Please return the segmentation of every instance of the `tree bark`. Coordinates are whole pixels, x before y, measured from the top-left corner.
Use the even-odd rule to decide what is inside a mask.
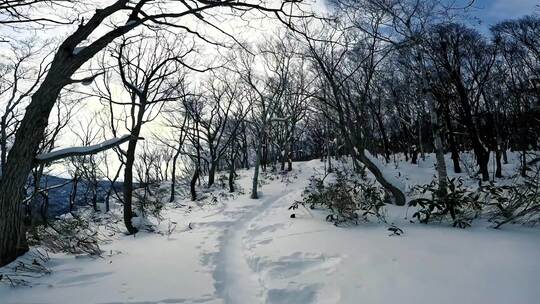
[[[413,146],[413,151],[411,153],[411,163],[414,164],[418,164],[418,151],[417,147]]]
[[[0,123],[0,169],[1,171],[0,176],[2,175],[5,170],[6,166],[7,150],[7,136],[6,131],[7,133],[7,128],[5,120],[5,115],[7,114],[4,114]]]
[[[356,158],[366,166],[375,177],[378,182],[393,195],[396,205],[401,206],[405,205],[406,201],[405,195],[402,191],[392,184],[386,180],[379,168],[366,156],[363,149],[360,149],[357,154],[353,149]]]
[[[234,184],[235,166],[235,161],[233,157],[230,162],[229,173],[228,183],[229,185],[229,192],[232,193],[235,191]]]
[[[389,143],[384,124],[381,118],[379,113],[375,113],[377,124],[379,128],[383,142],[384,155],[387,165],[390,161],[390,154]]]
[[[445,112],[444,115],[446,124],[448,131],[448,139],[449,147],[451,152],[451,156],[453,163],[454,172],[456,173],[460,173],[462,172],[459,161],[459,152],[454,134],[454,130],[451,119],[450,114],[450,110],[447,102],[444,103],[444,108],[443,108]]]
[[[214,156],[212,156],[212,159],[210,163],[210,167],[208,173],[208,187],[211,187],[215,182],[215,175],[218,162],[214,160]]]
[[[34,164],[34,158],[48,123],[48,117],[61,90],[65,83],[58,77],[62,77],[53,72],[48,74],[41,86],[32,96],[32,100],[16,133],[15,141],[8,155],[5,169],[0,185],[0,266],[6,265],[28,250],[26,238],[26,228],[23,222],[25,214],[22,202],[24,197],[24,186],[27,178],[31,171]]]
[[[498,178],[502,178],[502,162],[501,164],[502,153],[500,149],[498,148],[496,151],[496,168],[495,177]]]
[[[256,160],[254,169],[254,173],[252,183],[251,199],[258,199],[258,185],[259,169],[261,161],[261,157],[262,143],[261,141],[258,145],[257,150]]]
[[[295,136],[294,127],[288,140],[288,144],[289,150],[287,154],[287,171],[292,171],[292,160],[294,156],[294,140]]]
[[[126,159],[124,172],[123,193],[123,215],[124,223],[129,234],[134,234],[138,232],[137,228],[134,227],[132,223],[133,213],[132,207],[133,187],[133,167],[135,160],[135,153],[137,142],[137,137],[139,136],[140,126],[137,126],[135,131],[133,132],[135,139],[131,139],[129,142],[128,148],[126,152]]]
[[[522,162],[520,170],[522,178],[523,177],[527,177],[527,160],[526,162],[527,156],[527,152],[524,148],[521,154],[521,160]]]
[[[171,174],[171,191],[170,195],[169,202],[173,202],[175,199],[176,176],[176,171],[178,158],[180,155],[181,149],[179,148],[176,152],[174,156],[173,155]]]
[[[444,156],[444,150],[441,135],[441,133],[438,116],[436,110],[432,97],[428,96],[428,102],[430,109],[430,115],[431,119],[433,136],[434,138],[435,154],[437,162],[438,186],[439,194],[444,195],[446,194],[447,184],[448,177],[447,174],[446,164]]]
[[[70,213],[73,212],[76,201],[78,187],[79,177],[76,175],[75,175],[72,180],[72,189],[70,194],[69,209]]]
[[[197,201],[196,184],[200,174],[200,170],[199,165],[195,170],[195,171],[190,182],[190,188],[191,200],[193,201]]]

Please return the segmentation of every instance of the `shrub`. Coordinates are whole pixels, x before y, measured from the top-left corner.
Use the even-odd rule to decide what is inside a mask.
[[[40,278],[51,273],[51,272],[46,265],[50,258],[46,250],[36,248],[32,248],[28,253],[20,257],[14,262],[3,267],[0,273],[0,285],[5,284],[12,286],[10,287],[26,286],[31,287],[34,279]]]
[[[153,217],[159,221],[163,220],[162,214],[161,214],[165,206],[165,202],[167,202],[167,198],[169,194],[169,189],[161,187],[158,185],[148,185],[142,189],[138,189],[138,191],[134,191],[133,196],[135,199],[134,205],[136,210],[142,218],[146,218]]]
[[[289,209],[293,210],[297,209],[301,206],[308,206],[312,209],[319,208],[329,210],[330,214],[326,218],[326,220],[336,225],[351,223],[358,224],[358,219],[368,220],[369,216],[374,216],[380,220],[384,221],[384,215],[381,211],[384,206],[384,196],[380,189],[372,183],[367,182],[348,177],[340,171],[336,171],[336,178],[335,182],[325,186],[324,178],[311,177],[310,184],[304,192],[302,201],[295,201]]]
[[[468,190],[463,184],[463,180],[453,178],[448,180],[446,191],[440,191],[437,180],[427,185],[419,186],[415,187],[414,191],[418,192],[423,195],[428,195],[428,197],[418,198],[409,202],[409,207],[418,207],[418,210],[413,214],[412,218],[417,218],[420,223],[428,223],[434,221],[441,221],[450,220],[454,227],[465,228],[470,226],[473,219],[477,217],[480,213],[482,208],[480,201],[480,193]]]
[[[498,228],[507,223],[514,223],[534,225],[540,222],[540,169],[534,176],[526,179],[523,184],[498,187],[494,185],[483,186],[482,190],[488,197],[488,208],[487,213],[489,220],[495,224],[494,228]]]
[[[45,225],[33,227],[30,233],[29,241],[30,245],[40,245],[49,250],[55,253],[61,252],[65,252],[73,254],[87,254],[93,256],[100,256],[102,252],[99,245],[103,241],[103,236],[99,233],[98,228],[93,222],[85,217],[69,214],[67,214],[58,219]]]

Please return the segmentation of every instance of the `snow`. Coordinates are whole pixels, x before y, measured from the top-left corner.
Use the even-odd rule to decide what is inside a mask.
[[[336,227],[324,221],[325,211],[295,209],[296,218],[290,218],[289,205],[300,198],[310,176],[324,172],[324,163],[315,160],[308,162],[295,162],[289,177],[291,183],[283,183],[280,178],[264,178],[260,200],[249,199],[250,171],[240,171],[239,185],[247,192],[230,199],[219,199],[217,203],[180,201],[185,207],[167,209],[162,227],[170,221],[177,223],[177,228],[170,236],[148,233],[119,237],[103,247],[107,253],[100,260],[55,253],[48,265],[53,274],[32,280],[33,288],[0,287],[0,297],[2,303],[154,303],[237,303],[242,304],[271,303],[398,303],[402,304],[415,303],[514,303],[535,304],[540,300],[540,290],[537,285],[540,268],[540,229],[509,225],[500,230],[487,228],[488,224],[480,220],[474,223],[472,228],[464,230],[436,224],[426,225],[409,223],[406,207],[388,206],[388,219],[406,232],[401,236],[390,236],[384,225],[373,222],[345,228]],[[399,166],[380,164],[386,172],[408,187],[431,179],[435,173],[431,156],[418,166],[400,162]]]
[[[124,136],[117,138],[106,140],[98,144],[87,146],[77,147],[73,147],[58,149],[51,152],[37,155],[36,158],[38,161],[47,162],[53,161],[59,159],[71,156],[92,154],[111,148],[120,144],[128,140],[132,135],[124,135]]]
[[[78,46],[74,48],[72,54],[74,55],[78,55],[81,51],[85,49],[85,46]]]

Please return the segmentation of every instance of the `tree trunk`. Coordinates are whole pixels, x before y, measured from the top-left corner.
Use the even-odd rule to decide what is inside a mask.
[[[294,127],[288,140],[288,145],[287,162],[287,171],[292,171],[292,160],[294,156],[294,138],[295,136]]]
[[[195,171],[190,182],[190,186],[191,200],[193,201],[197,201],[196,184],[200,174],[200,169],[198,166],[195,170]]]
[[[287,149],[280,151],[281,156],[280,161],[280,169],[281,171],[285,171],[285,164],[287,161]]]
[[[138,230],[134,227],[132,223],[133,213],[132,207],[133,187],[133,167],[135,160],[135,152],[140,129],[140,126],[137,126],[133,133],[135,139],[131,139],[129,142],[128,148],[126,152],[126,159],[124,172],[123,193],[123,213],[124,223],[129,234],[135,234]]]
[[[266,137],[267,136],[263,136],[263,147],[261,147],[261,158],[259,161],[259,166],[262,166],[262,169],[265,173],[267,169],[268,159],[268,154],[269,150],[268,143]]]
[[[251,198],[254,199],[258,199],[258,182],[259,170],[261,159],[261,148],[262,143],[259,143],[258,147],[257,148],[257,152],[256,159],[252,184]]]
[[[445,103],[444,108],[445,111],[444,115],[446,124],[448,131],[448,139],[449,147],[451,152],[451,156],[453,163],[454,172],[456,173],[460,173],[462,172],[459,161],[459,151],[457,147],[457,145],[454,134],[453,127],[450,116],[448,105],[448,103]]]
[[[502,162],[501,164],[502,153],[500,149],[501,148],[497,148],[496,153],[496,168],[495,177],[500,178],[502,178]]]
[[[49,201],[49,197],[47,193],[45,192],[40,192],[40,196],[41,195],[43,199],[43,203],[40,210],[40,213],[42,221],[46,226],[48,222],[47,212],[48,214]]]
[[[521,157],[522,162],[521,167],[521,176],[523,177],[527,177],[527,160],[526,162],[527,156],[527,151],[524,149],[523,149]]]
[[[7,147],[7,139],[6,128],[7,128],[5,120],[5,115],[7,115],[7,113],[5,113],[0,124],[0,167],[1,173],[0,171],[0,176],[2,175],[6,168]]]
[[[411,163],[414,164],[418,164],[418,151],[417,147],[413,145],[413,151],[411,153]]]
[[[216,169],[218,162],[219,161],[214,161],[214,156],[212,156],[212,159],[210,163],[210,166],[208,174],[208,187],[211,187],[215,182],[215,177]]]
[[[425,71],[425,76],[423,80],[423,84],[425,93],[430,113],[430,118],[432,126],[432,132],[434,140],[435,154],[437,163],[438,185],[438,191],[441,196],[445,196],[447,192],[447,182],[448,178],[447,173],[446,164],[444,156],[444,149],[442,141],[441,128],[439,123],[439,119],[435,102],[431,89],[429,82],[429,74]]]
[[[330,154],[330,148],[328,145],[327,150],[327,159],[328,165],[327,163],[328,168],[328,172],[333,172],[331,158],[332,160],[332,158]]]
[[[439,122],[438,117],[434,103],[432,97],[428,96],[428,102],[430,109],[430,115],[431,119],[433,136],[434,138],[435,154],[437,162],[436,167],[437,165],[438,183],[438,188],[439,194],[444,195],[446,194],[448,177],[447,176],[446,164],[444,156],[444,150],[441,135]]]
[[[95,182],[93,185],[93,195],[92,199],[94,208],[95,211],[99,211],[98,206],[97,208],[98,196],[98,186]]]
[[[378,182],[387,190],[393,195],[396,205],[401,206],[405,205],[406,199],[404,193],[399,189],[395,186],[386,180],[379,168],[364,154],[364,150],[360,149],[357,154],[353,149],[355,155],[356,153],[356,158],[362,162],[375,177]]]
[[[228,182],[229,186],[229,192],[232,193],[235,191],[234,184],[235,166],[234,162],[235,164],[234,158],[232,158],[230,163],[229,174]]]
[[[422,118],[423,117],[419,116],[418,129],[418,144],[417,151],[419,151],[420,155],[423,160],[425,160],[425,155],[423,147],[423,143],[422,128]]]
[[[39,89],[35,92],[17,131],[14,143],[7,158],[5,170],[2,174],[0,185],[0,266],[6,265],[24,253],[28,251],[28,245],[26,239],[26,228],[23,221],[25,214],[22,202],[25,194],[24,189],[25,184],[34,164],[35,154],[43,137],[44,131],[48,124],[48,117],[64,84],[57,77],[54,72],[48,74]]]
[[[173,202],[175,199],[176,176],[176,171],[177,163],[179,155],[180,155],[181,149],[179,148],[176,152],[173,158],[172,163],[171,182],[171,191],[170,195],[169,202]]]
[[[489,158],[489,151],[486,151],[478,141],[473,141],[473,149],[477,158],[477,160],[479,167],[480,173],[482,176],[482,180],[485,181],[489,181],[489,172],[488,168]]]
[[[459,153],[457,149],[456,148],[455,143],[452,143],[451,141],[450,145],[452,162],[453,162],[454,173],[460,173],[462,172],[459,161]]]
[[[471,140],[473,146],[473,150],[476,156],[483,182],[484,181],[489,181],[489,173],[488,169],[489,155],[489,149],[485,148],[479,135],[476,124],[473,118],[473,114],[468,95],[460,75],[456,71],[452,71],[452,77],[456,86],[457,92],[459,96],[459,101],[461,106],[463,119]]]
[[[288,172],[292,171],[292,152],[290,152],[288,153],[287,164],[287,170]]]
[[[374,116],[376,116],[377,123],[382,137],[385,160],[387,164],[390,162],[390,154],[389,143],[384,125],[382,120],[379,114],[378,113]]]
[[[175,199],[175,195],[176,177],[176,165],[174,162],[172,166],[171,186],[170,191],[170,195],[169,202],[173,203]]]
[[[243,163],[243,167],[246,169],[249,169],[249,158],[248,147],[246,129],[244,121],[242,124],[242,151],[243,155],[242,159]]]
[[[72,180],[72,189],[70,195],[69,205],[69,209],[70,213],[73,212],[76,201],[77,192],[78,188],[79,177],[76,175],[75,175]]]

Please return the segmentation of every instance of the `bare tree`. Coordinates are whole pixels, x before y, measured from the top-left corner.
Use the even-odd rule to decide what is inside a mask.
[[[7,156],[9,148],[21,119],[23,112],[22,106],[29,100],[31,95],[48,69],[46,62],[48,57],[42,46],[38,48],[36,39],[26,41],[9,43],[9,51],[2,56],[7,62],[1,66],[1,71],[0,98],[2,99],[3,109],[0,118],[0,168],[1,172],[5,171]],[[41,56],[42,60],[36,60]]]
[[[222,7],[231,8],[234,12],[261,11],[271,13],[284,22],[289,22],[286,11],[290,12],[297,3],[287,2],[280,3],[275,7],[266,6],[265,3],[256,4],[249,2],[197,1],[192,4],[182,1],[176,1],[167,6],[167,11],[150,9],[163,2],[144,0],[134,1],[118,0],[103,8],[97,9],[91,17],[81,21],[77,29],[62,42],[52,61],[49,71],[35,92],[17,131],[12,149],[7,158],[6,167],[0,186],[0,265],[4,265],[12,261],[18,256],[27,251],[26,232],[23,222],[23,212],[20,203],[22,199],[21,195],[25,180],[32,168],[34,157],[47,125],[47,119],[62,89],[68,84],[91,81],[96,75],[74,80],[72,76],[88,61],[115,39],[143,24],[158,26],[170,26],[193,33],[197,33],[178,22],[182,17],[193,16],[205,25],[219,29],[203,16],[217,14]],[[101,34],[92,36],[97,28],[110,23],[112,16],[119,12],[128,12],[127,17],[120,23],[115,23]],[[91,37],[95,37],[84,48],[82,44]],[[297,10],[293,10],[295,15],[289,17],[298,17]],[[198,36],[207,41],[200,33]]]
[[[327,25],[321,28],[312,29],[311,35],[306,34],[310,25],[306,23],[306,27],[299,36],[305,42],[307,53],[327,86],[329,94],[323,94],[318,97],[321,102],[334,111],[336,119],[335,123],[349,148],[356,167],[359,168],[358,160],[364,164],[374,175],[379,183],[394,196],[396,204],[401,205],[405,204],[405,197],[402,191],[395,185],[388,181],[381,170],[365,153],[365,138],[364,134],[365,120],[362,114],[369,96],[376,67],[389,53],[391,49],[380,41],[377,35],[362,35],[366,40],[356,49],[351,49],[354,45],[345,31],[338,26],[334,27]],[[378,33],[382,20],[380,16],[375,13],[370,16],[370,26]],[[350,56],[357,53],[362,56]],[[318,31],[317,36],[312,31]]]
[[[209,156],[208,187],[211,187],[215,181],[215,174],[220,161],[235,138],[226,135],[226,129],[231,127],[231,117],[238,107],[242,107],[240,95],[240,82],[230,78],[230,74],[219,77],[215,74],[207,81],[206,86],[207,95],[204,99],[205,101],[203,111],[208,114],[199,122],[204,139],[208,148]],[[236,132],[236,130],[240,125],[241,120],[233,120],[232,132]],[[227,80],[223,79],[227,76]]]
[[[274,53],[263,53],[263,57],[246,53],[241,56],[239,65],[238,72],[242,80],[250,89],[246,97],[248,101],[252,106],[251,115],[250,119],[254,134],[256,160],[254,166],[254,171],[251,194],[251,198],[258,199],[258,184],[259,172],[262,160],[266,160],[263,156],[267,151],[270,128],[275,118],[276,112],[281,101],[289,75],[289,68],[290,58],[284,57]],[[254,68],[255,62],[261,62],[256,60],[261,60],[266,68],[267,75],[262,76]]]
[[[193,51],[189,46],[182,50],[179,38],[169,42],[165,37],[156,36],[154,39],[124,38],[112,52],[112,56],[115,60],[115,70],[130,101],[116,100],[111,91],[108,77],[104,78],[103,86],[97,93],[101,99],[107,101],[112,115],[114,115],[114,106],[122,108],[124,115],[124,128],[129,131],[132,137],[126,150],[121,150],[121,161],[124,166],[123,196],[122,201],[124,208],[124,222],[129,233],[136,233],[137,229],[132,225],[131,220],[133,216],[132,205],[133,183],[133,170],[136,158],[137,143],[141,134],[143,125],[155,119],[159,114],[165,103],[181,99],[176,88],[184,79],[183,67],[187,66],[185,57]],[[112,118],[111,127],[115,137],[118,131],[113,120],[119,118]],[[173,48],[172,44],[178,46]]]
[[[189,132],[188,128],[190,123],[189,118],[190,117],[184,107],[184,102],[180,103],[175,103],[171,105],[165,105],[164,114],[165,126],[171,130],[172,138],[163,138],[163,136],[155,136],[161,144],[171,148],[173,152],[171,163],[171,186],[169,202],[173,202],[175,200],[177,181],[177,174],[178,172],[177,167],[181,157],[185,150],[185,143]],[[186,92],[185,81],[181,87],[178,89],[183,91],[183,96],[187,96]]]

